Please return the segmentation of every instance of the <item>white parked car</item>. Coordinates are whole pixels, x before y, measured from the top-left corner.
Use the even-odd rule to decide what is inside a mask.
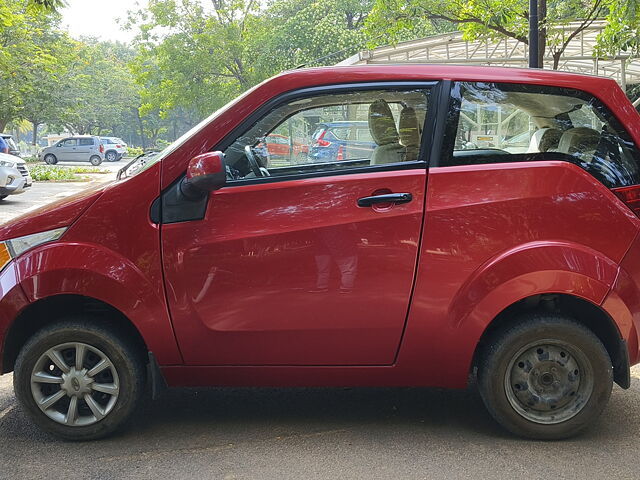
[[[106,160],[112,162],[117,161],[121,159],[126,155],[128,151],[127,144],[121,139],[117,137],[100,137],[101,141],[104,146],[105,150],[104,155]]]
[[[44,160],[47,164],[54,165],[60,161],[88,161],[95,166],[100,165],[104,159],[105,146],[101,142],[100,137],[94,136],[73,136],[61,140],[55,144],[42,150],[39,155],[40,160]]]
[[[32,179],[26,166],[26,162],[19,157],[10,154],[0,153],[0,201],[10,195],[23,193],[26,189],[32,185]]]

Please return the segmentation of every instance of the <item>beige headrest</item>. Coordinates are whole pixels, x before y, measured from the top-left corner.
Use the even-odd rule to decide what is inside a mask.
[[[406,107],[401,110],[399,121],[399,134],[400,144],[406,147],[418,147],[420,142],[420,137],[419,126],[415,110],[411,107]]]
[[[398,143],[399,138],[392,112],[386,101],[379,99],[372,103],[369,108],[369,114],[368,119],[370,132],[375,142],[379,145]]]
[[[532,136],[529,148],[527,153],[545,152],[559,148],[558,147],[562,133],[560,130],[552,128],[543,128],[534,132]]]
[[[596,150],[601,138],[600,134],[594,129],[583,127],[578,127],[576,128],[571,128],[563,133],[559,143],[558,151],[572,155],[575,153],[591,153]]]

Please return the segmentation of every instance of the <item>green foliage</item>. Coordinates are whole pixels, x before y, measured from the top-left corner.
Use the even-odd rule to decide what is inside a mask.
[[[144,153],[144,149],[140,147],[133,147],[129,146],[127,155],[132,158],[134,158]]]
[[[74,181],[89,181],[91,177],[87,177],[86,174],[105,174],[109,173],[109,170],[93,167],[86,167],[82,166],[72,167],[41,165],[34,165],[29,167],[30,173],[34,181],[51,181],[55,182]]]
[[[391,41],[398,41],[400,33],[424,28],[425,23],[430,22],[438,30],[440,21],[462,31],[466,39],[510,37],[528,45],[528,0],[449,0],[445,2],[438,0],[377,0],[367,23],[367,28],[371,33],[383,32],[388,34]],[[547,52],[554,58],[553,68],[557,68],[559,59],[571,39],[595,20],[607,16],[608,24],[600,40],[596,52],[602,54],[615,54],[621,49],[637,54],[639,45],[640,21],[640,0],[539,0],[542,18],[540,46],[542,53]],[[565,28],[569,22],[575,22],[571,29]]]
[[[81,177],[77,175],[69,169],[64,167],[40,165],[35,165],[29,168],[30,173],[34,181],[53,181],[57,182],[64,181],[85,181],[89,180],[88,177]]]

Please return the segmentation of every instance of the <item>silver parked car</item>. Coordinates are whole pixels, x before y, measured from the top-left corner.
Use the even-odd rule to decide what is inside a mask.
[[[127,145],[123,140],[118,137],[101,137],[101,141],[105,147],[105,159],[110,162],[120,161],[128,152]]]
[[[54,165],[60,161],[88,161],[95,166],[100,165],[104,159],[104,153],[105,149],[99,137],[95,136],[76,136],[67,138],[61,140],[55,144],[42,150],[39,155],[40,160],[44,160],[47,164]]]
[[[0,153],[0,201],[10,195],[23,193],[26,189],[32,185],[32,179],[26,166],[26,162],[22,159],[16,156],[4,153]]]

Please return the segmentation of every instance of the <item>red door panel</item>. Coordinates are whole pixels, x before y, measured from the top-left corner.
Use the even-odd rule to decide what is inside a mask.
[[[178,340],[186,363],[194,365],[363,365],[390,364],[394,361],[404,326],[414,276],[424,203],[426,170],[415,170],[347,175],[223,188],[211,195],[205,220],[162,226],[163,255],[169,303]],[[412,202],[384,208],[360,208],[356,200],[380,191],[413,194]]]

